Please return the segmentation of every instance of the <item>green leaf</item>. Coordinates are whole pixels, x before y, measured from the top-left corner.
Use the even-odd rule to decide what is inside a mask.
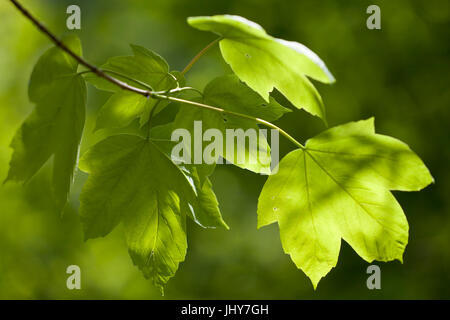
[[[333,128],[309,140],[304,150],[297,149],[285,156],[280,163],[278,173],[269,177],[260,195],[258,206],[258,227],[278,222],[284,251],[289,254],[298,268],[302,269],[311,280],[314,287],[337,263],[342,238],[364,259],[369,262],[376,260],[382,261],[401,260],[408,241],[408,224],[402,209],[389,190],[417,191],[432,183],[433,179],[428,170],[417,155],[405,144],[393,138],[375,133],[373,119],[350,123]]]
[[[162,289],[166,283],[175,273],[180,262],[184,261],[187,247],[185,220],[186,214],[190,214],[188,203],[192,203],[195,195],[186,178],[180,170],[153,142],[131,135],[120,135],[107,138],[90,149],[81,159],[80,168],[90,174],[81,194],[80,214],[86,239],[107,235],[119,222],[124,221],[127,242],[133,262],[139,267],[146,277],[151,279],[156,286]]]
[[[58,210],[63,209],[67,201],[78,156],[78,151],[85,120],[86,94],[86,86],[82,77],[77,74],[78,63],[71,57],[58,48],[54,47],[45,52],[36,65],[32,73],[29,88],[29,99],[37,105],[34,110],[14,136],[11,146],[14,150],[10,164],[10,168],[7,180],[28,181],[44,164],[53,154],[53,169],[52,188]],[[77,54],[82,56],[81,41],[75,36],[70,36],[63,39],[63,42]]]
[[[226,120],[224,134],[224,145],[222,157],[231,163],[243,169],[246,169],[259,174],[268,175],[271,173],[271,150],[268,142],[266,136],[259,131],[260,128],[254,122],[231,116],[225,116]],[[233,140],[230,139],[231,136]],[[230,147],[231,140],[232,142]]]
[[[211,174],[220,157],[239,167],[263,174],[270,174],[270,164],[271,160],[270,147],[265,136],[260,134],[256,120],[242,118],[237,116],[221,114],[217,112],[179,103],[180,108],[173,125],[173,129],[185,129],[189,132],[191,139],[186,142],[186,149],[190,150],[187,157],[191,163],[195,163],[199,171],[202,181],[203,177]],[[253,117],[262,118],[270,121],[274,121],[290,110],[281,106],[271,96],[268,103],[259,95],[243,83],[234,75],[227,75],[215,79],[206,86],[202,101],[198,98],[191,98],[187,100],[201,102],[230,111],[241,113]],[[223,147],[209,159],[204,159],[204,151],[212,141],[203,141],[203,135],[208,129],[217,129],[223,137]],[[244,141],[235,137],[232,145],[228,146],[227,138],[238,130],[242,132],[241,138],[246,135]],[[255,139],[255,143],[250,144],[249,139]]]
[[[286,113],[291,111],[281,106],[271,96],[268,103],[258,94],[252,90],[238,79],[235,75],[227,75],[215,79],[208,84],[204,91],[204,103],[227,110],[270,121],[276,120]],[[242,168],[250,170],[257,173],[270,174],[270,168],[271,158],[269,145],[265,136],[259,136],[259,128],[256,121],[230,115],[224,115],[225,123],[222,129],[224,137],[226,137],[226,130],[236,130],[241,129],[245,132],[249,130],[253,131],[257,134],[256,139],[256,144],[242,143],[235,141],[233,148],[233,156],[227,151],[227,146],[226,139],[224,139],[224,148],[222,156],[232,163]],[[245,162],[236,156],[241,153],[245,155]]]
[[[189,153],[186,157],[190,160],[188,164],[194,164],[198,166],[198,170],[202,172],[202,177],[207,177],[214,171],[215,165],[221,155],[220,150],[211,157],[205,158],[204,155],[204,149],[210,142],[203,141],[203,133],[209,129],[216,129],[223,133],[224,129],[224,121],[221,114],[216,112],[183,104],[180,104],[180,108],[173,123],[173,130],[178,129],[185,129],[189,132],[191,139],[187,141],[183,141]],[[192,99],[190,100],[194,101],[197,99]]]
[[[149,86],[154,90],[163,90],[174,85],[175,81],[169,73],[169,65],[161,56],[150,50],[140,46],[135,45],[131,45],[134,56],[120,56],[109,58],[107,62],[100,67],[101,70],[111,71],[113,77],[138,88],[145,89]],[[85,74],[85,79],[97,88],[104,91],[117,92],[121,90],[119,87],[104,79],[92,73]],[[133,79],[137,81],[129,80]]]
[[[107,128],[120,128],[125,127],[140,115],[144,113],[146,109],[149,100],[143,96],[126,90],[121,90],[111,96],[99,112],[96,123],[96,130]]]
[[[168,64],[162,57],[152,51],[140,46],[131,45],[134,55],[132,56],[122,56],[110,58],[100,69],[104,70],[112,76],[132,86],[147,90],[151,88],[155,91],[167,90],[177,87],[177,81],[184,81],[182,75],[177,72],[170,73]],[[85,79],[99,89],[114,92],[114,93],[100,111],[96,127],[98,129],[109,128],[118,128],[127,126],[130,122],[139,117],[141,126],[147,122],[152,108],[159,104],[156,113],[163,109],[169,103],[166,101],[160,101],[156,99],[147,98],[139,94],[124,90],[104,79],[94,74],[90,73],[85,76]]]
[[[220,42],[220,48],[224,59],[232,68],[234,73],[251,88],[260,94],[269,103],[269,94],[275,87],[297,108],[303,108],[308,112],[321,118],[326,121],[325,109],[319,94],[307,77],[326,83],[331,83],[336,81],[324,63],[316,54],[300,43],[274,38],[268,35],[261,26],[242,17],[229,15],[220,15],[208,17],[194,17],[188,18],[188,23],[197,29],[214,32],[223,38]]]
[[[259,118],[269,121],[276,121],[286,113],[291,112],[291,110],[280,105],[276,100],[269,96],[269,102],[266,102],[259,94],[252,90],[234,75],[224,75],[216,78],[207,84],[204,90],[204,102],[213,106]],[[256,121],[246,120],[252,122],[256,124]]]
[[[212,188],[212,184],[208,177],[212,172],[210,167],[206,168],[202,165],[182,164],[180,166],[192,187],[196,195],[195,201],[191,201],[192,209],[189,215],[190,218],[199,225],[205,228],[212,228],[223,227],[229,230],[229,227],[223,219],[220,211],[218,201]],[[150,135],[153,142],[158,145],[165,154],[171,157],[172,149],[176,143],[171,141],[170,139],[174,126],[173,122],[168,124],[159,126],[152,128]]]
[[[188,165],[183,168],[184,173],[188,177],[191,184],[195,191],[197,196],[197,200],[194,204],[191,217],[196,223],[205,228],[212,228],[223,227],[228,230],[229,228],[225,221],[223,219],[216,196],[212,188],[212,183],[208,177],[203,177],[204,181],[202,179],[201,174],[198,169],[198,166],[192,165]]]
[[[148,123],[152,109],[155,108],[154,115],[158,114],[160,112],[165,108],[171,103],[169,100],[159,100],[155,101],[154,99],[149,99],[148,104],[140,118],[140,123],[141,127]],[[184,76],[181,72],[177,71],[172,71],[171,74],[177,80],[179,87],[185,86],[186,80]],[[168,87],[160,90],[168,90],[176,87],[175,83]],[[177,97],[180,93],[176,94],[171,95]]]

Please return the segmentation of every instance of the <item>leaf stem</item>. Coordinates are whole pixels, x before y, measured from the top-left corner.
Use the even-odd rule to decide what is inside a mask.
[[[221,36],[210,43],[199,52],[186,66],[181,73],[183,75],[185,75],[200,58],[211,48],[223,38]]]
[[[50,38],[54,44],[65,52],[82,65],[89,69],[89,71],[83,71],[79,74],[91,72],[121,88],[144,96],[148,98],[152,98],[162,100],[168,100],[182,103],[226,114],[251,120],[276,130],[298,147],[302,149],[306,149],[303,145],[282,129],[275,125],[265,120],[251,116],[196,102],[170,96],[166,94],[178,92],[182,90],[197,90],[189,87],[183,88],[176,87],[178,88],[166,91],[160,91],[144,90],[130,85],[107,74],[107,72],[112,73],[112,71],[102,70],[86,61],[75,53],[51,32],[27,10],[16,0],[10,0],[11,3],[42,32]],[[221,36],[212,42],[198,53],[185,68],[182,73],[183,74],[187,72],[203,54],[211,48],[215,44],[221,40]],[[137,80],[129,78],[130,80],[137,81]],[[123,77],[123,75],[115,73],[118,75]]]

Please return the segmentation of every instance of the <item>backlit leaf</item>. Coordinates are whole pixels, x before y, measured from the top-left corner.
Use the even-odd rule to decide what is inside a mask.
[[[40,169],[49,158],[53,155],[53,169],[52,186],[57,208],[62,211],[67,201],[78,156],[78,151],[85,120],[86,92],[86,86],[82,77],[77,74],[78,63],[67,54],[58,48],[51,48],[39,59],[32,73],[29,88],[29,98],[36,106],[32,113],[25,121],[14,137],[11,146],[14,150],[10,165],[8,180],[22,181],[26,182]],[[69,36],[62,41],[77,54],[82,56],[80,40],[74,36]]]
[[[214,32],[223,38],[220,42],[220,48],[224,59],[231,67],[236,75],[250,87],[261,95],[269,103],[269,94],[275,87],[295,106],[321,118],[325,121],[325,110],[319,94],[307,77],[326,83],[335,82],[334,78],[323,62],[316,54],[300,43],[274,38],[268,35],[261,26],[242,17],[229,15],[220,15],[208,17],[194,17],[188,18],[188,23],[197,29]]]
[[[162,289],[166,283],[175,273],[180,262],[184,261],[187,247],[185,218],[189,211],[188,201],[192,203],[195,195],[187,179],[176,165],[152,142],[133,135],[120,135],[107,138],[90,149],[81,159],[80,167],[83,171],[91,173],[82,191],[80,213],[86,239],[105,236],[120,222],[124,223],[129,252],[135,264],[139,267],[146,277],[151,279],[156,286]]]
[[[402,261],[403,253],[408,241],[408,224],[401,207],[389,190],[417,191],[432,183],[433,179],[428,170],[417,155],[405,144],[393,138],[375,133],[373,119],[350,123],[330,129],[307,141],[305,149],[293,150],[280,161],[278,173],[269,177],[260,195],[258,206],[258,227],[278,222],[284,251],[290,255],[295,264],[307,274],[314,286],[337,264],[341,239],[345,240],[364,260],[370,262],[374,260],[385,261],[397,260]]]
[[[212,228],[223,227],[228,229],[228,226],[223,219],[219,207],[218,201],[212,188],[212,184],[208,177],[211,174],[214,167],[210,168],[203,165],[187,164],[180,164],[180,167],[191,185],[196,195],[196,199],[190,203],[192,207],[190,211],[189,217],[199,225],[206,228]],[[170,157],[172,156],[172,149],[176,143],[170,140],[174,125],[170,123],[165,125],[159,126],[152,128],[150,136],[152,141],[156,144]]]
[[[222,156],[232,163],[242,168],[250,170],[257,173],[266,174],[270,174],[271,157],[270,148],[266,137],[262,134],[256,121],[251,119],[244,119],[240,117],[227,114],[223,115],[225,122],[223,128],[224,146]],[[280,105],[271,96],[268,103],[257,93],[252,90],[238,79],[235,75],[228,75],[219,77],[211,81],[206,87],[204,91],[204,103],[227,110],[270,121],[275,121],[290,110]],[[248,134],[244,142],[240,141],[236,138],[232,144],[231,149],[227,149],[227,139],[232,132],[236,132],[236,130],[242,130]],[[245,159],[238,159],[239,154],[245,155]],[[252,138],[254,142],[250,142]]]

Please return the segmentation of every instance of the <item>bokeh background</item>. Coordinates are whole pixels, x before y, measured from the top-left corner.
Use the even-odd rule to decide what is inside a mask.
[[[10,183],[0,186],[0,299],[252,299],[371,299],[450,298],[450,139],[449,40],[450,2],[437,0],[408,1],[264,0],[141,0],[77,0],[22,0],[24,4],[59,35],[65,34],[66,7],[76,3],[82,8],[82,30],[77,32],[82,40],[86,59],[100,65],[110,56],[130,54],[129,43],[143,45],[163,55],[174,69],[182,69],[194,55],[216,36],[189,28],[185,17],[226,13],[240,15],[259,23],[273,36],[302,42],[321,56],[337,79],[333,86],[316,84],[325,102],[330,126],[375,116],[377,131],[404,140],[422,157],[437,182],[419,193],[395,193],[405,211],[410,225],[410,238],[403,262],[379,263],[382,274],[382,290],[367,290],[367,265],[347,244],[343,243],[338,264],[314,291],[310,282],[282,251],[276,224],[256,230],[256,200],[266,178],[231,166],[218,167],[213,177],[214,187],[221,204],[222,213],[232,230],[204,230],[190,223],[188,229],[189,250],[175,277],[168,284],[164,298],[141,274],[129,258],[120,227],[105,238],[84,242],[78,216],[78,196],[87,175],[78,171],[69,206],[62,218],[54,209],[50,197],[49,166],[44,167],[26,186]],[[9,145],[15,131],[33,107],[27,98],[27,84],[32,69],[39,56],[52,45],[7,1],[0,2],[0,181],[6,178],[11,152]],[[188,74],[189,84],[202,88],[213,77],[230,72],[216,46]],[[320,121],[302,111],[295,111],[293,115],[279,120],[278,124],[303,141],[324,129]],[[82,153],[105,134],[92,132],[95,115],[108,96],[89,87],[88,114]],[[82,273],[82,289],[70,291],[66,287],[66,267],[72,264],[80,265]],[[381,7],[382,30],[366,29],[366,9],[372,3]],[[282,155],[293,147],[281,138]]]

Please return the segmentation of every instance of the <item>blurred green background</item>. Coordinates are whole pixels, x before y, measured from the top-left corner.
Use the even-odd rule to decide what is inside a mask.
[[[174,69],[180,69],[215,36],[189,27],[185,22],[188,16],[230,13],[243,16],[260,24],[271,34],[277,37],[301,42],[319,54],[337,79],[332,87],[316,83],[327,107],[330,126],[375,116],[377,131],[404,140],[424,160],[436,180],[435,184],[418,193],[395,193],[410,222],[410,238],[403,262],[379,263],[382,274],[382,290],[367,290],[367,265],[347,244],[343,243],[338,264],[314,291],[310,282],[282,251],[277,225],[272,225],[256,231],[256,200],[266,178],[231,166],[218,167],[213,177],[214,187],[221,204],[222,213],[232,230],[204,230],[190,223],[188,227],[189,250],[175,277],[169,281],[164,298],[141,274],[129,258],[120,227],[106,238],[84,242],[77,212],[79,192],[86,178],[85,173],[77,172],[70,205],[62,219],[54,209],[50,199],[49,166],[44,167],[26,186],[10,183],[0,186],[0,299],[162,299],[320,299],[367,299],[450,298],[450,147],[449,32],[450,2],[437,0],[407,1],[223,0],[219,1],[195,0],[104,0],[90,1],[22,0],[24,4],[59,35],[65,34],[66,7],[77,3],[82,9],[82,30],[78,32],[83,42],[85,58],[99,66],[110,56],[130,54],[128,43],[143,45],[163,55]],[[0,2],[0,181],[6,178],[11,151],[8,147],[15,131],[33,107],[27,98],[27,84],[33,65],[50,44],[7,0]],[[202,88],[213,77],[230,72],[216,46],[188,74],[189,84]],[[303,141],[324,129],[320,121],[300,110],[280,120],[278,124]],[[93,133],[94,116],[109,96],[89,87],[87,123],[81,153],[100,139],[103,134]],[[80,265],[82,273],[82,289],[70,291],[66,287],[66,267],[72,264]],[[366,29],[366,9],[372,3],[381,7],[382,30]],[[293,147],[281,138],[281,151],[284,155]]]

